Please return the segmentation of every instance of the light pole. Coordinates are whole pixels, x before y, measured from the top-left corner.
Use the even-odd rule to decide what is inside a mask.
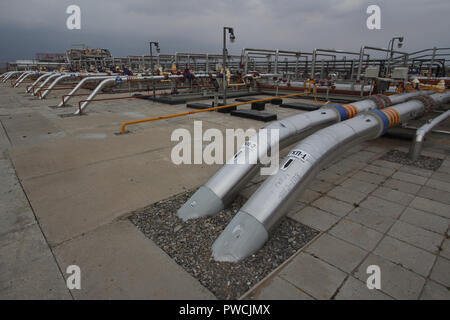
[[[230,41],[233,43],[235,39],[234,30],[232,27],[224,27],[223,30],[223,82],[224,86],[223,95],[223,104],[226,105],[226,101],[227,87],[228,85],[226,77],[227,57],[228,54],[226,46],[226,33],[227,29],[230,35]]]
[[[389,55],[387,71],[387,75],[391,74],[390,73],[390,67],[393,56],[393,49],[395,40],[398,40],[398,48],[401,48],[403,44],[404,37],[402,36],[398,36],[400,37],[394,37],[389,41],[388,48],[390,52]]]
[[[154,75],[153,55],[152,52],[152,45],[154,45],[156,49],[156,50],[159,54],[160,52],[159,42],[149,42],[150,48],[150,61],[151,75]],[[156,90],[154,80],[152,80],[153,88],[153,94],[155,98],[155,92]]]
[[[151,68],[151,72],[152,76],[154,73],[153,66],[153,62],[152,45],[156,46],[155,47],[157,52],[159,53],[160,51],[159,42],[149,42],[150,48],[150,60]]]

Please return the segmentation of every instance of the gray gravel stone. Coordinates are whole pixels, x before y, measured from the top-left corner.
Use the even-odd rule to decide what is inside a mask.
[[[424,169],[436,171],[441,165],[444,159],[434,158],[430,157],[421,155],[416,161],[412,161],[409,157],[408,153],[397,150],[391,150],[384,155],[381,159],[382,160],[398,163],[405,165],[412,166]]]
[[[237,299],[311,240],[318,232],[289,218],[285,218],[273,232],[264,247],[255,254],[241,262],[235,263],[217,262],[212,259],[211,246],[245,201],[242,197],[237,199],[230,207],[222,211],[214,217],[192,220],[184,222],[178,218],[176,212],[190,197],[194,192],[185,192],[135,212],[130,219],[143,233],[165,251],[169,256],[215,295],[218,299]]]

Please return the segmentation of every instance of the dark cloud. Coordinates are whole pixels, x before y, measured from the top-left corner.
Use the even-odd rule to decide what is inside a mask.
[[[332,48],[358,51],[362,44],[385,47],[392,36],[403,34],[406,38],[404,50],[411,51],[434,46],[449,47],[449,39],[447,33],[450,28],[450,0],[425,1],[421,0],[374,1],[356,0],[334,0],[312,1],[288,0],[240,0],[107,0],[1,0],[0,5],[0,39],[2,46],[0,53],[0,61],[22,58],[32,58],[36,52],[63,52],[73,44],[83,43],[92,47],[107,47],[115,56],[147,54],[149,40],[160,41],[163,52],[221,52],[221,28],[226,25],[235,26],[237,41],[230,46],[230,51],[237,53],[244,47],[280,48],[294,50],[310,51],[314,48]],[[66,9],[69,4],[78,4],[82,11],[82,30],[67,31],[65,24],[67,18]],[[366,25],[366,9],[369,4],[378,4],[382,9],[381,30],[367,30]]]

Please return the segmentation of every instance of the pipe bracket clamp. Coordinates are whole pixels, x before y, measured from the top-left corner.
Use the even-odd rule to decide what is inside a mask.
[[[390,99],[383,98],[386,97],[386,96],[379,94],[375,95],[373,95],[368,98],[368,100],[370,100],[376,103],[377,107],[377,109],[380,109],[391,105],[391,103]]]
[[[389,97],[389,96],[382,94],[378,94],[379,97],[385,102],[384,107],[387,107],[392,106],[392,102],[390,98]]]
[[[412,97],[407,100],[407,101],[414,100],[418,100],[424,104],[425,108],[426,111],[429,112],[436,109],[437,105],[435,101],[431,96],[427,95],[420,95],[418,96]]]
[[[376,104],[376,108],[379,109],[383,108],[384,107],[384,103],[382,99],[377,95],[373,95],[367,98],[367,99],[372,101]]]

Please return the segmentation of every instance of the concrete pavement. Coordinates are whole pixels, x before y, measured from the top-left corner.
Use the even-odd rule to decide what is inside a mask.
[[[91,104],[86,116],[60,117],[74,111],[75,107],[56,109],[47,107],[58,104],[60,98],[52,94],[45,100],[37,100],[17,89],[1,86],[0,91],[0,170],[0,298],[83,299],[214,299],[213,295],[125,219],[130,212],[189,189],[199,187],[217,170],[218,166],[176,166],[170,161],[171,133],[176,128],[192,128],[192,120],[203,120],[204,128],[260,128],[264,123],[212,112],[130,127],[131,134],[118,136],[121,121],[185,111],[184,105],[171,106],[135,99]],[[260,299],[449,299],[449,271],[450,153],[447,143],[426,144],[425,153],[445,160],[436,172],[380,160],[383,154],[395,147],[405,151],[408,144],[404,141],[381,138],[353,149],[322,171],[298,200],[289,214],[291,218],[320,231],[321,235],[245,297]],[[82,274],[82,290],[68,290],[65,283],[66,267],[72,264],[80,265]],[[372,264],[380,265],[382,275],[382,290],[368,290],[365,283],[367,278],[366,267]],[[299,112],[267,105],[268,110],[275,111],[280,119]],[[262,180],[258,176],[242,194],[247,197]]]
[[[310,187],[321,194],[316,200],[307,202],[290,211],[289,217],[323,232],[297,254],[294,259],[246,295],[247,298],[260,299],[450,299],[449,227],[450,223],[450,153],[429,147],[423,153],[444,159],[443,164],[436,172],[386,161],[378,158],[391,149],[390,145],[383,147],[380,140],[356,148],[322,172]],[[366,283],[369,276],[366,268],[371,265],[378,265],[381,271],[381,289],[368,290]],[[399,150],[407,151],[406,145]]]

